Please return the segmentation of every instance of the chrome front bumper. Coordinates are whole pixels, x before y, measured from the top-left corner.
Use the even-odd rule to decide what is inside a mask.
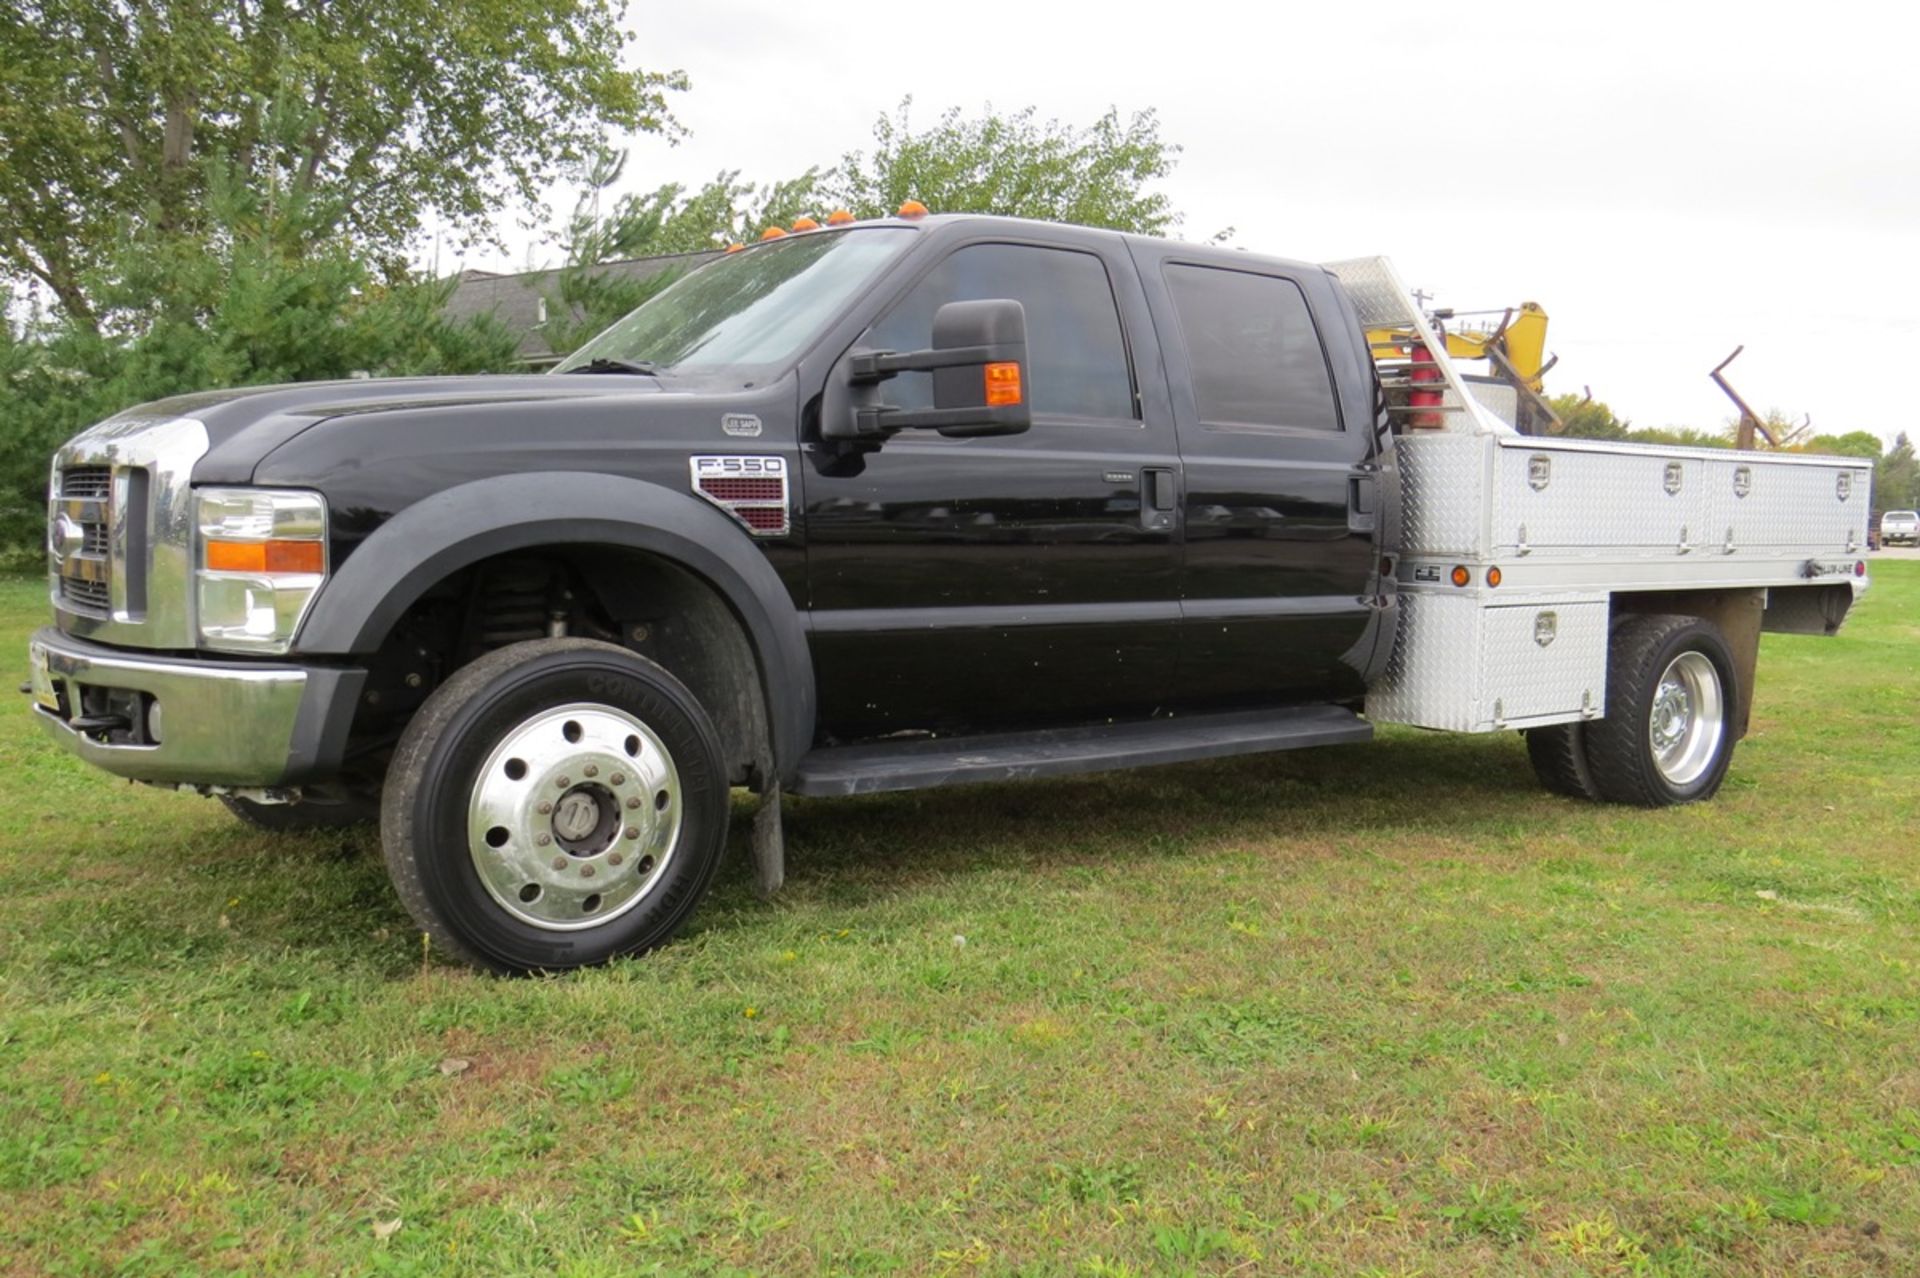
[[[33,635],[29,647],[33,712],[53,739],[82,759],[109,772],[135,780],[249,787],[293,784],[326,776],[339,768],[354,708],[366,677],[362,670],[282,664],[264,664],[163,657],[89,643],[47,626]],[[110,699],[116,707],[138,706],[126,724],[101,726],[89,705]]]

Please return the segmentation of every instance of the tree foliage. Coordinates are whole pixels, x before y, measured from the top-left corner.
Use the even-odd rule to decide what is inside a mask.
[[[1103,227],[1147,234],[1164,234],[1179,221],[1166,195],[1149,188],[1172,171],[1180,149],[1160,139],[1157,115],[1149,109],[1124,119],[1113,109],[1085,128],[1037,119],[1033,108],[1003,115],[989,108],[978,118],[965,118],[956,108],[945,112],[934,126],[917,132],[910,117],[911,98],[876,122],[872,153],[851,152],[822,185],[833,201],[862,216],[887,216],[908,199],[917,199],[935,211],[995,214]]]
[[[206,0],[158,5],[132,0],[0,0],[0,274],[39,281],[72,321],[97,330],[103,315],[99,276],[110,273],[125,239],[207,245],[218,231],[205,212],[213,173],[226,172],[237,186],[323,203],[338,213],[337,225],[312,225],[310,248],[341,234],[370,256],[397,253],[430,217],[470,232],[515,200],[531,204],[555,177],[575,171],[608,129],[670,130],[666,94],[685,85],[682,75],[629,69],[617,6],[609,0]]]
[[[327,225],[336,213],[286,200],[269,216],[262,192],[216,183],[204,209],[218,252],[128,250],[108,263],[129,316],[138,321],[134,335],[103,334],[65,319],[36,326],[0,322],[0,546],[31,555],[43,528],[47,456],[73,433],[130,405],[199,389],[368,375],[475,371],[509,366],[517,338],[492,322],[453,323],[442,312],[451,281],[435,284],[377,276],[346,241],[320,242],[301,254],[289,253],[286,244],[306,240],[313,224]]]

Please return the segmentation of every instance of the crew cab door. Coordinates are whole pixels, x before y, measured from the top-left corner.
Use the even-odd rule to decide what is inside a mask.
[[[934,312],[948,302],[1008,298],[1025,307],[1032,427],[1023,434],[968,438],[905,430],[864,454],[808,430],[802,468],[812,643],[822,736],[845,741],[905,730],[1006,730],[1150,716],[1172,693],[1179,624],[1174,425],[1157,363],[1138,368],[1154,347],[1144,298],[1120,237],[1033,230],[940,235],[902,274],[848,351],[927,349]],[[885,402],[909,410],[932,408],[930,375],[904,373],[883,384]],[[844,355],[821,388],[821,414],[849,412]],[[1161,503],[1141,502],[1148,485]]]
[[[1354,346],[1362,340],[1327,276],[1317,267],[1183,255],[1179,245],[1134,246],[1166,357],[1184,475],[1185,555],[1181,673],[1175,701],[1188,710],[1358,698],[1376,648],[1375,531],[1379,502],[1370,412],[1371,376],[1359,374]]]

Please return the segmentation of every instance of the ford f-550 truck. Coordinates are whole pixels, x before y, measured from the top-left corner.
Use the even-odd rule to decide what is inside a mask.
[[[219,391],[142,406],[82,433],[53,459],[49,507],[51,624],[31,639],[33,711],[56,742],[109,773],[219,796],[241,816],[276,829],[377,818],[394,885],[419,924],[453,955],[496,970],[573,968],[662,943],[685,921],[716,874],[735,786],[760,795],[751,841],[761,888],[777,888],[783,867],[779,800],[1056,774],[1367,740],[1381,720],[1466,732],[1520,729],[1543,783],[1566,794],[1653,807],[1711,796],[1747,723],[1760,630],[1833,633],[1864,584],[1868,473],[1861,460],[1618,445],[1516,434],[1496,386],[1465,379],[1384,258],[1319,266],[1099,230],[972,216],[930,216],[808,229],[713,259],[604,332],[549,375],[370,380]]]

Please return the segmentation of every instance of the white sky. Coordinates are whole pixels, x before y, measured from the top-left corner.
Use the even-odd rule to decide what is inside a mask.
[[[1053,4],[1045,0],[878,4],[705,0],[697,5],[635,0],[628,16],[641,66],[685,69],[693,86],[673,107],[691,135],[674,147],[652,137],[635,140],[624,189],[703,183],[725,167],[768,181],[870,146],[873,120],[912,93],[915,120],[930,124],[945,107],[1019,109],[1081,125],[1107,110],[1158,109],[1163,138],[1184,148],[1165,190],[1185,218],[1177,234],[1199,240],[1228,225],[1247,249],[1315,261],[1385,251],[1412,284],[1463,310],[1538,300],[1551,314],[1549,392],[1591,391],[1637,425],[1720,426],[1733,411],[1705,374],[1739,343],[1747,350],[1729,374],[1756,409],[1811,414],[1816,432],[1910,430],[1920,341],[1920,110],[1915,109],[1920,13],[1911,4],[1619,3],[1430,6],[1342,3]],[[518,268],[529,253],[522,235],[509,258],[469,264]]]

